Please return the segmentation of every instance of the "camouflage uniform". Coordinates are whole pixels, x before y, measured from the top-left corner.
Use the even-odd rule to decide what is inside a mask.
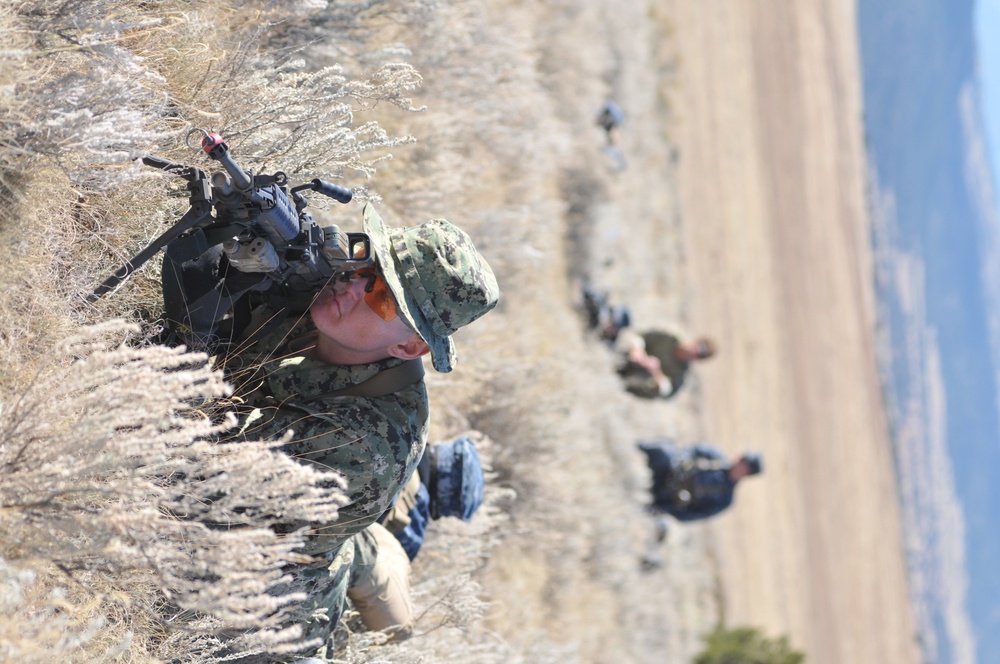
[[[314,399],[322,394],[360,383],[385,369],[405,362],[396,358],[363,365],[337,366],[300,356],[292,356],[275,361],[273,369],[265,365],[266,375],[249,402],[256,407],[243,424],[244,436],[260,439],[275,439],[289,429],[294,430],[294,438],[281,449],[299,461],[338,471],[347,482],[348,505],[340,508],[338,522],[313,528],[305,552],[314,555],[335,552],[346,539],[368,526],[390,507],[398,490],[413,473],[422,455],[427,438],[428,408],[427,392],[423,380],[388,395],[373,397],[346,396]],[[290,529],[306,524],[289,524]]]
[[[378,543],[369,526],[391,505],[397,493],[414,472],[426,445],[428,417],[427,391],[422,380],[383,396],[323,396],[328,392],[355,385],[405,361],[392,357],[367,364],[338,366],[295,353],[301,336],[286,344],[289,324],[254,344],[226,363],[240,385],[249,379],[238,369],[253,367],[254,382],[246,401],[253,409],[242,421],[242,435],[257,439],[278,437],[290,428],[295,436],[283,449],[298,460],[338,471],[346,478],[349,504],[341,508],[337,522],[323,525],[288,523],[287,532],[306,525],[311,527],[305,552],[315,557],[313,564],[292,566],[287,570],[289,582],[277,592],[302,591],[309,598],[294,610],[293,622],[303,625],[306,637],[327,640],[345,605],[347,589],[366,580],[378,561]],[[464,232],[445,220],[433,220],[412,228],[387,228],[370,204],[364,208],[364,229],[401,318],[428,344],[435,370],[449,372],[457,359],[451,333],[494,308],[500,293],[491,269]],[[308,334],[311,323],[304,323],[300,334]]]

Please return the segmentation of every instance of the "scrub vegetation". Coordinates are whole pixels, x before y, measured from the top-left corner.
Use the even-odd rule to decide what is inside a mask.
[[[467,230],[493,266],[504,294],[499,310],[458,334],[459,365],[453,374],[429,374],[433,439],[446,439],[472,428],[484,432],[481,452],[490,465],[486,504],[470,524],[437,522],[414,568],[418,620],[415,638],[397,646],[343,624],[344,662],[495,662],[654,661],[691,654],[719,614],[713,571],[699,530],[679,534],[679,561],[652,581],[637,564],[647,538],[641,505],[642,471],[635,457],[607,446],[612,431],[629,436],[607,353],[582,335],[572,300],[573,281],[604,255],[586,239],[611,176],[592,117],[611,90],[618,60],[608,44],[573,51],[574,26],[601,24],[613,4],[558,2],[532,8],[485,2],[267,0],[0,0],[0,347],[6,359],[0,377],[0,659],[22,662],[216,661],[220,628],[261,627],[245,648],[278,651],[291,634],[272,630],[289,598],[270,598],[265,591],[279,581],[281,564],[295,558],[296,536],[277,538],[265,527],[281,511],[322,522],[338,504],[336,481],[274,453],[275,440],[228,447],[207,442],[233,425],[213,407],[231,396],[209,357],[157,347],[161,307],[156,256],[114,292],[88,303],[95,286],[173,224],[188,207],[179,179],[141,166],[136,158],[149,153],[214,171],[206,157],[185,144],[192,128],[222,132],[239,164],[256,172],[284,171],[294,183],[321,177],[354,189],[355,201],[346,206],[312,198],[313,216],[359,230],[361,201],[372,200],[391,226],[445,216]],[[613,14],[635,25],[646,18],[641,8]],[[246,517],[237,529],[211,528],[235,513]],[[623,44],[631,34],[613,21],[606,26]],[[675,623],[661,622],[664,606]]]

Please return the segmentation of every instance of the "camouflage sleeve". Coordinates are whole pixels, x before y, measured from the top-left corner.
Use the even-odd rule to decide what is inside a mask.
[[[380,444],[379,433],[366,430],[366,425],[353,408],[340,408],[303,419],[292,426],[296,436],[282,449],[301,462],[315,464],[326,470],[335,470],[343,476],[347,485],[346,493],[350,502],[341,509],[337,522],[316,528],[310,545],[323,549],[334,549],[342,541],[367,527],[384,511],[381,502],[388,503],[388,499],[380,500],[384,491],[392,490],[392,484],[386,476],[389,463],[384,454],[379,454]]]
[[[289,402],[269,412],[255,411],[258,422],[265,422],[259,432],[279,436],[287,429],[293,430],[293,439],[282,447],[283,451],[300,462],[339,472],[346,481],[348,504],[341,508],[338,521],[328,524],[289,524],[289,529],[309,525],[311,529],[307,553],[314,554],[337,549],[345,540],[368,526],[390,507],[401,486],[414,472],[426,439],[426,410],[395,395],[387,397],[343,397],[309,406],[294,406]],[[244,429],[252,429],[254,419],[252,415]]]

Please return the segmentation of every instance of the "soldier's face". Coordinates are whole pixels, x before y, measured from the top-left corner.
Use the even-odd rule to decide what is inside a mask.
[[[390,320],[386,320],[375,311],[365,301],[367,278],[353,278],[346,282],[338,281],[324,288],[310,308],[310,315],[319,333],[328,337],[345,349],[360,353],[374,353],[410,339],[416,335],[403,321],[401,317],[395,316]]]

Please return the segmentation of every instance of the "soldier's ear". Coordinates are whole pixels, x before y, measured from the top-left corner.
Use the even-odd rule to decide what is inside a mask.
[[[408,341],[390,346],[388,350],[390,356],[406,360],[413,359],[427,354],[430,350],[428,345],[418,336],[414,334]]]

